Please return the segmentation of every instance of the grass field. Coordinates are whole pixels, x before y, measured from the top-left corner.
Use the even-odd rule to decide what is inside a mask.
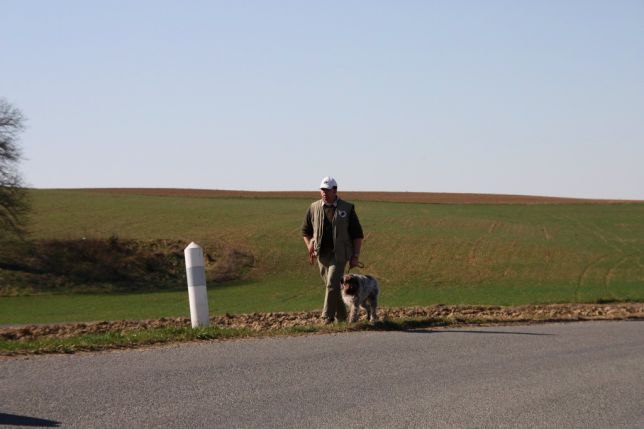
[[[442,304],[517,304],[644,300],[644,204],[550,204],[475,204],[470,203],[442,204],[362,200],[360,194],[351,194],[367,236],[361,257],[367,267],[364,271],[379,277],[382,285],[382,306],[399,306]],[[83,190],[33,190],[32,239],[118,238],[139,240],[169,239],[202,244],[205,249],[223,243],[227,246],[254,255],[254,265],[241,279],[221,284],[209,283],[210,308],[213,314],[252,312],[313,310],[321,307],[323,291],[316,269],[308,265],[305,249],[299,231],[305,210],[316,195],[252,196],[182,196],[179,191],[167,196]],[[187,294],[182,279],[173,291],[105,295],[79,294],[0,297],[0,324],[151,318],[188,315]],[[0,270],[0,280],[12,278]]]

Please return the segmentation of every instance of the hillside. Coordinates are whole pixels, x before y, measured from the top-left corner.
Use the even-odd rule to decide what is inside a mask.
[[[20,303],[42,306],[42,312],[59,311],[65,320],[79,307],[68,307],[68,297],[40,296],[49,294],[110,293],[101,297],[100,306],[89,300],[94,315],[109,303],[114,311],[126,310],[121,301],[128,294],[139,316],[185,315],[185,274],[182,249],[193,241],[205,248],[209,296],[213,301],[213,311],[235,313],[261,311],[311,311],[321,305],[322,293],[317,268],[309,266],[299,229],[307,207],[319,195],[315,192],[258,193],[254,192],[143,189],[84,189],[80,190],[30,190],[34,211],[31,221],[31,238],[25,247],[17,244],[0,246],[0,295],[39,295],[0,300],[0,311],[10,319],[19,318]],[[536,197],[395,193],[347,193],[341,195],[355,202],[366,236],[361,258],[366,267],[362,272],[374,275],[381,281],[383,306],[404,306],[440,304],[506,305],[630,301],[644,301],[644,204],[633,202],[545,199]]]

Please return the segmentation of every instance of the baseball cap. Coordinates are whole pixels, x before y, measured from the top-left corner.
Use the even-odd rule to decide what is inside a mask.
[[[335,187],[337,187],[337,183],[335,179],[332,177],[328,176],[323,178],[321,183],[320,185],[320,189],[331,189]]]

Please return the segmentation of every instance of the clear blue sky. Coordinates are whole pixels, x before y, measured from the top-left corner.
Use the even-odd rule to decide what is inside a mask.
[[[431,1],[301,1],[92,1],[0,0],[0,94],[29,117],[22,139],[25,158],[21,166],[24,178],[32,187],[169,187],[262,190],[315,190],[324,175],[335,175],[341,190],[464,192],[606,198],[644,199],[644,0]]]

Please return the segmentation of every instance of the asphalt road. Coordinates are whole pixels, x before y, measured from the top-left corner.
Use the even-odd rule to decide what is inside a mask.
[[[374,427],[378,428],[479,427],[644,428],[644,321],[632,322],[597,322],[524,326],[360,333],[199,343],[142,350],[0,359],[0,426],[19,427],[184,427],[236,428],[245,427]]]

